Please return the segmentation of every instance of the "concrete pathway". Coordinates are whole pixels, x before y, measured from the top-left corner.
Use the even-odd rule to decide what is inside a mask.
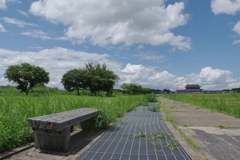
[[[170,116],[175,118],[175,122],[171,122],[177,126],[201,148],[199,152],[203,158],[211,160],[240,160],[240,119],[230,116],[212,111],[207,109],[203,109],[199,107],[180,102],[171,100],[161,97],[160,96],[160,101],[164,104]],[[187,151],[192,148],[190,148],[183,145],[184,149],[188,152],[192,159],[198,159],[200,158],[195,158]],[[226,128],[220,129],[225,126]]]

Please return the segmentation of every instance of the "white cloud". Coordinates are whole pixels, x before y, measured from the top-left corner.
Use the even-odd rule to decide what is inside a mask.
[[[71,50],[63,48],[54,48],[52,49],[47,49],[41,50],[37,52],[25,52],[13,51],[4,49],[0,49],[0,62],[1,60],[0,66],[1,70],[0,71],[0,85],[4,85],[8,84],[7,80],[3,78],[3,75],[8,66],[11,65],[21,64],[21,63],[25,62],[39,66],[43,67],[46,71],[50,72],[50,81],[48,85],[49,86],[54,87],[58,87],[63,88],[62,84],[60,82],[63,74],[67,71],[76,68],[80,68],[84,67],[86,63],[91,62],[96,63],[100,63],[98,62],[105,63],[110,69],[115,71],[115,69],[120,68],[120,63],[109,60],[109,55],[105,54],[89,53]]]
[[[4,27],[1,23],[0,26],[0,32],[7,32],[7,29],[6,31]]]
[[[6,9],[7,8],[6,5],[6,0],[0,0],[0,9]]]
[[[36,24],[24,22],[25,21],[16,20],[18,19],[5,17],[2,19],[7,23],[11,24],[16,25],[19,27],[32,26],[36,26]]]
[[[26,17],[30,17],[29,16],[28,12],[27,12],[20,10],[16,9],[16,11],[20,13],[22,15]]]
[[[235,15],[239,10],[240,12],[240,0],[212,0],[211,2],[211,6],[213,13],[217,15],[220,14],[226,14]]]
[[[133,83],[137,84],[142,85],[145,87],[160,88],[164,86],[166,87],[170,87],[172,85],[171,83],[174,79],[176,76],[173,75],[166,71],[158,72],[153,68],[151,67],[146,67],[142,65],[138,65],[132,64],[128,63],[125,68],[121,70],[120,77],[121,78],[120,81],[122,83]]]
[[[65,37],[52,37],[50,36],[45,32],[38,30],[35,30],[31,31],[21,32],[22,35],[29,36],[35,38],[39,38],[45,40],[67,40],[67,38]]]
[[[123,67],[117,62],[111,60],[109,55],[107,54],[87,53],[87,52],[76,51],[58,47],[59,48],[45,49],[35,52],[24,52],[8,50],[0,48],[0,69],[0,85],[7,85],[8,81],[2,77],[8,66],[13,65],[20,64],[24,62],[36,65],[42,67],[47,71],[50,72],[50,81],[48,86],[55,87],[64,88],[60,82],[63,74],[72,69],[76,68],[80,68],[84,67],[86,63],[90,62],[97,63],[101,62],[106,64],[108,68],[116,73],[121,78],[116,87],[118,87],[123,83],[132,83],[141,85],[144,87],[159,89],[184,89],[185,85],[192,83],[196,83],[201,85],[203,89],[207,90],[212,89],[217,89],[236,88],[240,87],[240,80],[231,78],[232,72],[227,70],[215,69],[208,67],[203,68],[199,73],[193,73],[183,76],[178,77],[175,75],[165,70],[163,71],[159,71],[154,67],[150,67],[144,66],[140,64],[130,64],[130,63]]]
[[[233,31],[240,35],[240,21],[238,21],[234,26]]]
[[[155,55],[157,54],[153,52],[150,52],[146,53],[141,53],[136,56],[140,56],[141,59],[154,61],[159,62],[165,61],[165,59],[164,55]]]
[[[235,32],[239,35],[240,35],[240,21],[239,21],[234,25],[233,30]],[[240,43],[240,40],[236,40],[232,43],[235,44],[236,44]]]
[[[164,4],[164,0],[142,0],[120,1],[107,0],[99,1],[80,1],[72,0],[64,1],[54,0],[48,1],[44,0],[40,0],[31,4],[30,11],[31,13],[37,16],[42,16],[54,23],[61,23],[68,27],[64,34],[69,38],[75,40],[79,43],[87,41],[102,46],[120,44],[131,45],[137,43],[144,44],[159,45],[168,44],[182,50],[187,50],[191,48],[191,42],[190,38],[180,35],[174,35],[173,31],[174,29],[187,23],[188,15],[183,13],[184,7],[184,2],[178,2],[174,4],[165,6]]]
[[[232,72],[228,71],[229,70],[214,69],[210,67],[206,67],[202,69],[201,70],[199,74],[190,74],[186,76],[186,82],[188,83],[199,84],[204,87],[202,88],[204,89],[222,89],[231,88],[232,84],[237,82],[237,80],[232,79],[231,76]],[[238,87],[240,87],[239,85]]]

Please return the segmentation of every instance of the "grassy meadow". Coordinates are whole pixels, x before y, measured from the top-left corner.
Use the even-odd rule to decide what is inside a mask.
[[[117,118],[122,116],[125,113],[133,109],[137,106],[141,104],[145,104],[154,96],[139,95],[133,96],[118,94],[112,97],[96,96],[98,97],[85,95],[79,96],[75,95],[75,93],[70,93],[62,91],[58,91],[57,89],[39,88],[34,89],[27,97],[25,94],[20,94],[19,91],[12,87],[6,88],[0,88],[0,152],[33,141],[34,135],[30,132],[30,128],[26,124],[26,119],[30,117],[34,117],[53,113],[75,109],[80,108],[94,108],[99,109],[100,113],[97,118],[96,130],[101,130],[107,128],[109,124]]]
[[[167,98],[188,103],[194,105],[205,108],[211,109],[211,110],[223,113],[234,116],[238,118],[240,118],[240,94],[166,94],[168,95],[163,95]]]

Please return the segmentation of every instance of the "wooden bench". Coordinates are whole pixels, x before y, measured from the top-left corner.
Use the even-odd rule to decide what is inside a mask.
[[[61,151],[66,152],[69,150],[70,146],[70,137],[71,129],[75,124],[79,124],[80,123],[83,130],[89,130],[93,128],[95,124],[95,117],[97,114],[98,110],[89,108],[81,108],[79,109],[73,110],[42,116],[38,117],[28,118],[26,124],[31,127],[35,135],[34,146],[35,148],[39,148],[40,150]]]

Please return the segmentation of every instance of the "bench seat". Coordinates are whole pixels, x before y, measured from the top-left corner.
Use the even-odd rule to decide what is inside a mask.
[[[71,128],[75,125],[80,123],[83,130],[90,130],[94,127],[95,123],[95,118],[97,114],[98,110],[90,108],[79,108],[81,109],[72,110],[64,112],[56,113],[53,114],[36,117],[30,118],[27,119],[26,125],[30,126],[35,135],[34,146],[42,150],[61,151],[66,152],[69,150],[70,146],[70,136]]]

